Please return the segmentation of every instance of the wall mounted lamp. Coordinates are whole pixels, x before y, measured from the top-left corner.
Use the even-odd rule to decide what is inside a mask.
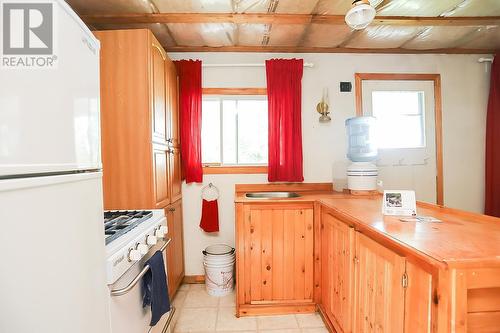
[[[323,91],[323,95],[321,101],[317,104],[316,108],[317,112],[321,114],[319,121],[321,123],[325,123],[331,121],[331,117],[329,115],[329,108],[328,101],[329,103],[328,93],[328,89],[324,87]]]

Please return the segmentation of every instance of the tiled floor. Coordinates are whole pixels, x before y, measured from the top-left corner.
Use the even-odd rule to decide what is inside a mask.
[[[205,289],[205,285],[182,285],[173,302],[177,310],[174,320],[174,333],[183,333],[194,332],[198,333],[213,332],[235,332],[244,333],[248,332],[277,333],[287,332],[296,333],[326,333],[328,332],[321,318],[318,314],[306,314],[271,316],[247,317],[235,318],[235,298],[234,293],[224,297],[215,297],[208,295]]]

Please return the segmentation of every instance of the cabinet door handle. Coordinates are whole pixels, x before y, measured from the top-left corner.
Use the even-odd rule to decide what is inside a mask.
[[[170,213],[171,212],[173,212],[177,209],[173,208],[169,208]]]
[[[355,264],[359,264],[359,258],[358,257],[354,257],[353,261],[354,261]]]

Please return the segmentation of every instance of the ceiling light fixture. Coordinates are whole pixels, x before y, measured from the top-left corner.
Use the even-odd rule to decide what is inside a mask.
[[[350,28],[357,30],[361,30],[366,28],[373,20],[375,18],[376,12],[373,6],[371,5],[369,0],[354,0],[351,9],[347,12],[345,17],[345,21]]]

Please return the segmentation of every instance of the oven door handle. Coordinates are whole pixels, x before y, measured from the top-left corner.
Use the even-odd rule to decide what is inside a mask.
[[[147,273],[150,268],[149,265],[145,265],[141,272],[125,287],[123,288],[111,290],[111,296],[119,296],[127,294],[130,290],[132,290],[142,277]],[[171,239],[170,238],[165,241],[165,244],[161,247],[159,251],[162,252],[165,250],[171,241]]]

